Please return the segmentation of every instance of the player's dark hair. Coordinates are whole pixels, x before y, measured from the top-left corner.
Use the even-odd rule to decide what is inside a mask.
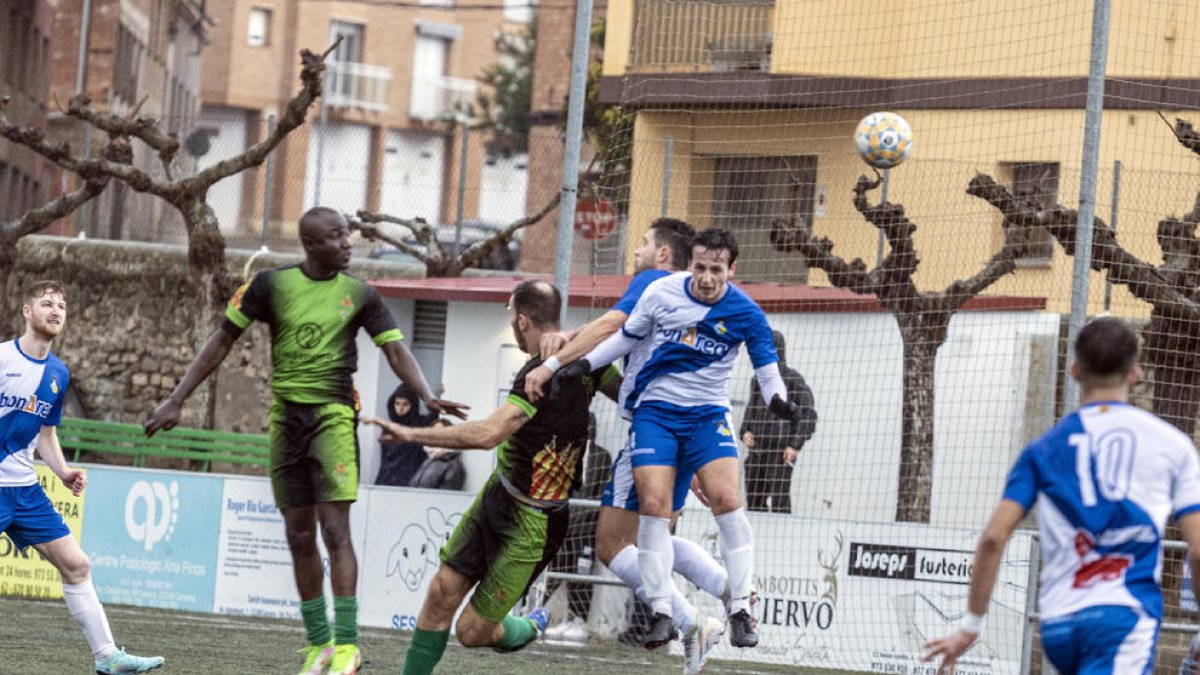
[[[512,296],[513,309],[518,314],[524,314],[539,328],[550,326],[557,327],[559,323],[559,317],[561,305],[561,295],[557,287],[544,281],[531,279],[523,281],[514,288]]]
[[[33,301],[49,293],[56,293],[65,297],[65,292],[64,285],[59,280],[40,280],[31,283],[26,289],[24,297],[25,304],[32,305]]]
[[[721,228],[708,228],[697,234],[692,243],[692,247],[701,247],[707,250],[726,250],[730,256],[728,261],[731,265],[736,261],[738,254],[738,246],[735,236],[731,231]]]
[[[1079,367],[1081,380],[1086,380],[1088,384],[1114,383],[1124,379],[1135,366],[1138,352],[1137,337],[1131,329],[1115,318],[1106,317],[1094,320],[1086,325],[1077,336],[1075,346],[1075,357]]]
[[[674,270],[685,270],[690,264],[692,242],[696,233],[694,228],[683,220],[667,217],[660,217],[651,222],[650,227],[654,241],[656,247],[668,246],[671,253],[671,265]]]

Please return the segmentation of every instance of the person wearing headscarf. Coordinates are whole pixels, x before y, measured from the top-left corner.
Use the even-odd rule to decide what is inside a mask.
[[[380,446],[381,458],[379,471],[375,482],[379,485],[400,486],[408,486],[414,475],[426,460],[427,454],[423,445],[415,443],[382,442]],[[418,396],[402,383],[395,390],[389,398],[387,404],[388,415],[392,422],[406,426],[419,427],[428,426],[437,419],[437,415],[421,415]]]

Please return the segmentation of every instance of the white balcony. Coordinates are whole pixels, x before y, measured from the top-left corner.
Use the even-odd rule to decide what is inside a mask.
[[[327,70],[326,101],[329,106],[363,109],[368,111],[383,112],[388,109],[387,97],[389,84],[392,77],[391,68],[352,62],[331,62],[326,65]]]
[[[416,119],[428,121],[461,115],[469,114],[476,97],[477,82],[470,80],[448,77],[428,77],[414,76],[410,106],[410,116]]]

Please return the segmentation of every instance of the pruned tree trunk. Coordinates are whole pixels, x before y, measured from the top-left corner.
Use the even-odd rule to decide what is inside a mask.
[[[775,222],[770,238],[777,250],[797,252],[805,256],[809,266],[824,270],[834,286],[876,297],[898,322],[903,345],[903,416],[896,519],[902,522],[930,522],[933,485],[935,410],[935,368],[937,351],[946,339],[949,322],[963,304],[1015,269],[1015,259],[1022,253],[1026,224],[1005,222],[1003,245],[974,276],[953,282],[941,292],[927,293],[918,290],[912,278],[921,262],[911,239],[917,226],[905,217],[903,206],[884,202],[872,207],[865,194],[881,185],[879,179],[872,181],[862,175],[855,186],[854,205],[866,220],[883,232],[890,246],[889,255],[875,268],[868,272],[866,264],[858,258],[848,262],[832,253],[834,244],[828,238],[815,238],[804,228],[785,222]]]
[[[930,522],[933,475],[935,364],[938,350],[945,340],[948,321],[941,321],[936,314],[916,313],[897,317],[903,340],[902,440],[898,496],[895,519],[901,522]]]
[[[1134,296],[1152,305],[1151,322],[1143,329],[1144,347],[1141,361],[1153,386],[1153,411],[1190,436],[1194,436],[1200,405],[1200,306],[1197,300],[1197,284],[1200,279],[1200,241],[1195,234],[1200,218],[1200,199],[1198,195],[1191,212],[1181,218],[1169,217],[1158,222],[1157,240],[1163,253],[1163,263],[1156,267],[1135,256],[1117,242],[1115,233],[1102,218],[1095,218],[1091,269],[1106,272],[1111,283],[1125,286]],[[969,194],[985,200],[1003,214],[1007,222],[1044,227],[1068,255],[1074,257],[1078,212],[1058,204],[1045,209],[1037,200],[1037,194],[1021,199],[989,176],[980,175],[973,182]],[[1200,138],[1186,121],[1178,120],[1174,131],[1181,144],[1194,152],[1200,152]]]

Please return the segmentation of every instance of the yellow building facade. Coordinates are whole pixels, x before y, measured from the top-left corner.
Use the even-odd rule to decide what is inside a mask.
[[[853,150],[856,123],[871,111],[888,110],[904,115],[913,129],[914,148],[908,161],[889,172],[888,195],[917,226],[915,240],[921,263],[916,280],[921,289],[934,292],[977,272],[1001,246],[1001,218],[993,207],[964,193],[976,172],[989,174],[1018,191],[1040,190],[1042,198],[1078,208],[1092,24],[1091,1],[974,3],[964,2],[778,0],[774,2],[681,2],[677,0],[620,0],[609,2],[602,101],[625,104],[637,116],[631,141],[630,242],[637,243],[650,220],[666,212],[703,227],[716,224],[733,228],[742,244],[741,276],[766,281],[828,283],[821,271],[805,272],[797,257],[775,251],[768,240],[772,225],[780,221],[811,227],[813,234],[832,240],[835,254],[875,264],[879,234],[854,208],[852,190],[859,175],[874,175]],[[1106,222],[1117,216],[1118,240],[1137,256],[1156,265],[1162,261],[1155,229],[1160,218],[1191,212],[1200,186],[1198,158],[1179,144],[1169,126],[1178,117],[1200,123],[1200,23],[1200,6],[1114,0],[1110,28],[1096,214]],[[1041,241],[1019,265],[1019,270],[991,287],[987,293],[1045,296],[1050,310],[1066,311],[1070,301],[1072,260],[1053,242]],[[1146,315],[1150,308],[1119,288],[1113,290],[1111,311],[1125,315]],[[1092,274],[1090,312],[1104,311],[1104,276]],[[868,194],[872,203],[880,201],[879,189]]]

